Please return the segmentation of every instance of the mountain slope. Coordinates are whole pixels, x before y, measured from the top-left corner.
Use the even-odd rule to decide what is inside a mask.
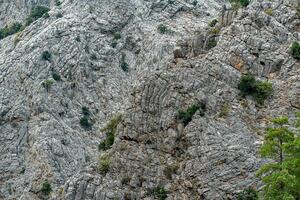
[[[299,40],[299,17],[296,10],[296,1],[251,1],[249,7],[231,11],[229,3],[220,0],[200,1],[136,1],[65,1],[57,7],[54,2],[35,2],[52,6],[48,18],[41,18],[19,33],[0,40],[0,130],[1,134],[0,195],[4,199],[42,199],[47,197],[40,191],[45,180],[49,181],[53,190],[49,197],[53,199],[153,199],[157,194],[153,189],[159,186],[166,188],[168,199],[234,199],[237,192],[245,187],[258,185],[254,174],[261,162],[257,155],[261,134],[271,118],[280,115],[293,115],[294,111],[300,108],[299,95],[300,90],[299,63],[290,55],[289,48],[292,41]],[[240,98],[237,85],[242,73],[253,73],[258,79],[271,81],[274,89],[272,97],[266,101],[264,106],[257,106],[252,98]],[[98,144],[106,138],[104,127],[118,114],[123,115],[117,126],[116,137],[111,149],[98,152]],[[193,105],[203,106],[194,115],[189,123],[185,124],[178,117],[178,110],[185,110]],[[110,165],[106,174],[99,172],[99,154],[108,156]],[[2,25],[12,23],[6,16],[12,11],[7,9],[1,20]],[[28,13],[31,7],[31,1],[25,1],[19,5]],[[17,10],[13,14],[19,22],[27,18]],[[88,120],[87,126],[92,124],[91,128],[83,128],[80,123],[84,117]],[[1,3],[1,10],[14,7],[13,3]],[[219,20],[214,29],[208,25],[215,17]],[[267,14],[266,10],[272,8],[272,13]],[[89,113],[82,113],[88,107]]]

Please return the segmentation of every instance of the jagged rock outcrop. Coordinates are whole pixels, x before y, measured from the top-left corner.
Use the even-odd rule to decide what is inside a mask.
[[[292,42],[300,39],[299,29],[300,19],[296,9],[297,1],[281,0],[268,1],[253,0],[247,8],[232,10],[229,3],[224,0],[194,1],[142,1],[138,0],[96,1],[70,0],[58,5],[53,1],[26,1],[0,3],[0,26],[24,19],[33,5],[41,4],[51,6],[50,17],[40,19],[25,28],[22,32],[0,40],[0,131],[1,135],[0,176],[0,199],[104,199],[155,199],[154,187],[163,186],[167,192],[168,199],[234,199],[238,192],[247,186],[260,186],[254,175],[261,162],[257,154],[262,132],[272,117],[280,115],[292,115],[299,106],[299,62],[290,55],[289,48]],[[269,80],[273,85],[274,91],[272,97],[262,106],[255,105],[254,99],[240,97],[237,84],[241,74],[249,72],[255,75],[260,79]],[[122,119],[118,125],[115,140],[111,149],[98,152],[98,145],[106,136],[102,128],[117,114],[122,114]],[[178,111],[186,109],[193,105],[201,105],[187,125],[178,118]],[[105,154],[110,162],[106,174],[99,171],[99,155]],[[51,183],[52,192],[47,198],[40,190],[45,179]],[[91,128],[85,128],[79,123],[85,116]],[[50,59],[43,59],[43,51],[51,54]],[[218,22],[213,28],[208,25],[215,18]],[[83,107],[89,108],[88,115],[81,112]],[[271,16],[264,11],[270,7],[273,11]],[[54,81],[54,74],[61,78]],[[7,17],[11,11],[13,17]]]

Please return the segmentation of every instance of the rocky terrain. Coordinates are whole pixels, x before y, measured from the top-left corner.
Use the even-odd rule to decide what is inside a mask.
[[[38,19],[19,32],[4,38],[0,42],[0,199],[16,199],[27,200],[46,199],[87,200],[132,199],[209,200],[236,199],[236,194],[248,186],[260,188],[260,184],[254,173],[262,162],[257,153],[264,131],[272,117],[283,115],[293,117],[296,110],[300,109],[300,63],[290,55],[291,42],[300,40],[300,20],[297,0],[252,0],[247,7],[236,8],[226,0],[66,0],[62,1],[38,0],[0,0],[0,28],[15,22],[24,23],[34,6],[41,5],[50,7],[49,16]],[[273,84],[273,95],[260,106],[250,97],[242,98],[237,87],[241,75],[247,73],[254,74],[258,80],[266,80]],[[98,149],[111,132],[116,136],[111,147]],[[191,119],[184,121],[178,115],[194,106],[195,110]],[[51,187],[49,194],[42,191],[46,181]]]

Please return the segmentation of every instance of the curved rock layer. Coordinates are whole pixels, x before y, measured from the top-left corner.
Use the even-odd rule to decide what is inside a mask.
[[[45,5],[51,7],[48,18],[40,18],[21,32],[0,40],[0,132],[1,136],[0,151],[0,199],[66,199],[70,200],[151,199],[158,198],[154,188],[164,187],[168,199],[235,199],[238,192],[246,187],[260,187],[254,173],[262,162],[257,153],[263,132],[271,118],[280,115],[292,115],[300,106],[300,64],[290,54],[291,43],[300,39],[299,29],[300,21],[296,0],[253,0],[247,8],[230,9],[230,4],[224,0],[166,1],[121,0],[113,1],[85,0],[53,1],[31,1],[27,0],[11,2],[0,0],[0,27],[18,21],[23,22],[34,5]],[[260,80],[267,80],[273,84],[273,95],[261,106],[255,105],[253,98],[241,98],[236,86],[242,74],[251,72]],[[107,137],[103,128],[119,113],[123,118],[118,124],[114,143],[110,149],[99,152],[98,145]],[[188,123],[182,123],[178,116],[179,110],[186,110],[194,105],[201,105]],[[105,156],[110,162],[105,174],[99,170],[99,162]],[[52,192],[47,196],[40,190],[46,179],[51,185]],[[86,116],[90,128],[81,127],[80,122]],[[43,52],[50,52],[51,59],[43,59]],[[214,19],[219,20],[213,28],[210,23]],[[88,107],[89,113],[81,112]],[[54,77],[58,74],[61,80]]]

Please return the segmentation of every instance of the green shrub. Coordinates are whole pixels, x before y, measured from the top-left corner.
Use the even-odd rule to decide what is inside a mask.
[[[184,125],[184,126],[188,125],[188,123],[192,121],[192,118],[197,111],[200,110],[200,115],[203,116],[204,114],[205,108],[205,104],[195,104],[191,106],[184,111],[185,110],[179,110],[178,112],[177,119],[179,119]]]
[[[46,81],[43,81],[42,85],[48,92],[49,90],[54,83],[54,81],[52,80],[45,80]]]
[[[246,96],[248,95],[253,96],[257,103],[262,105],[267,98],[271,95],[273,91],[272,84],[265,81],[257,81],[254,76],[250,75],[243,75],[238,85],[238,89],[240,90],[242,96]]]
[[[249,0],[229,0],[233,9],[236,10],[240,8],[241,6],[246,7],[249,5]]]
[[[256,81],[254,76],[252,75],[243,75],[238,85],[238,89],[239,89],[243,97],[244,96],[251,95],[255,93],[256,87]]]
[[[101,150],[105,151],[111,148],[111,147],[114,143],[116,133],[118,124],[120,123],[122,119],[122,115],[117,115],[117,116],[112,118],[108,124],[102,129],[101,130],[101,131],[105,132],[107,138],[98,145],[98,150],[101,151]]]
[[[229,111],[230,113],[230,108],[231,108],[229,103],[227,102],[226,102],[222,105],[219,115],[219,117],[224,117],[228,116]]]
[[[26,20],[26,24],[27,26],[31,24],[31,23],[44,16],[46,17],[49,16],[48,13],[50,9],[47,7],[41,6],[37,6],[33,8],[32,9],[29,16],[28,16]]]
[[[0,29],[0,39],[2,39],[10,35],[12,35],[22,30],[23,28],[22,24],[18,22],[13,23],[11,26],[5,26],[5,27]]]
[[[52,189],[50,184],[47,179],[46,181],[44,181],[42,185],[41,192],[45,195],[49,195],[51,193]]]
[[[249,0],[239,0],[241,5],[244,7],[247,7],[249,4]]]
[[[157,29],[159,33],[164,34],[168,32],[168,29],[166,25],[162,24],[160,24]]]
[[[62,80],[60,75],[58,73],[54,72],[52,74],[52,78],[56,81],[61,81]]]
[[[90,114],[90,112],[88,108],[84,106],[83,108],[82,106],[82,114],[85,116],[89,116]]]
[[[115,41],[113,41],[111,45],[113,48],[116,48],[118,43]]]
[[[269,8],[265,10],[265,13],[271,16],[273,15],[273,9],[271,8]]]
[[[270,96],[271,96],[273,90],[272,88],[272,84],[265,81],[257,81],[256,88],[256,92],[254,93],[254,97],[257,102],[257,103],[262,104],[263,104],[265,99],[266,99]]]
[[[163,186],[159,186],[155,188],[154,188],[153,192],[155,197],[159,199],[160,200],[165,200],[167,197],[167,193]]]
[[[104,155],[100,156],[98,163],[98,169],[101,174],[105,174],[109,171],[110,161],[109,156],[107,155]]]
[[[44,60],[51,61],[52,56],[50,52],[48,51],[44,51],[42,54],[42,59]]]
[[[244,189],[241,193],[238,194],[237,200],[258,200],[258,195],[257,191],[252,188],[246,188],[248,189]]]
[[[119,32],[115,32],[113,35],[114,39],[117,40],[121,39],[122,37],[120,33]]]
[[[93,125],[89,122],[89,118],[87,116],[83,116],[80,120],[80,124],[83,128],[87,129],[91,127]]]
[[[121,63],[121,68],[124,72],[128,72],[129,71],[129,67],[128,63],[124,62]]]
[[[293,42],[292,46],[291,47],[291,52],[292,56],[296,59],[300,59],[300,46],[298,42]]]
[[[218,22],[218,21],[219,20],[216,19],[212,20],[209,24],[210,27],[214,27]]]
[[[207,45],[207,49],[209,49],[213,48],[217,45],[217,41],[215,37],[212,37],[208,39]]]

